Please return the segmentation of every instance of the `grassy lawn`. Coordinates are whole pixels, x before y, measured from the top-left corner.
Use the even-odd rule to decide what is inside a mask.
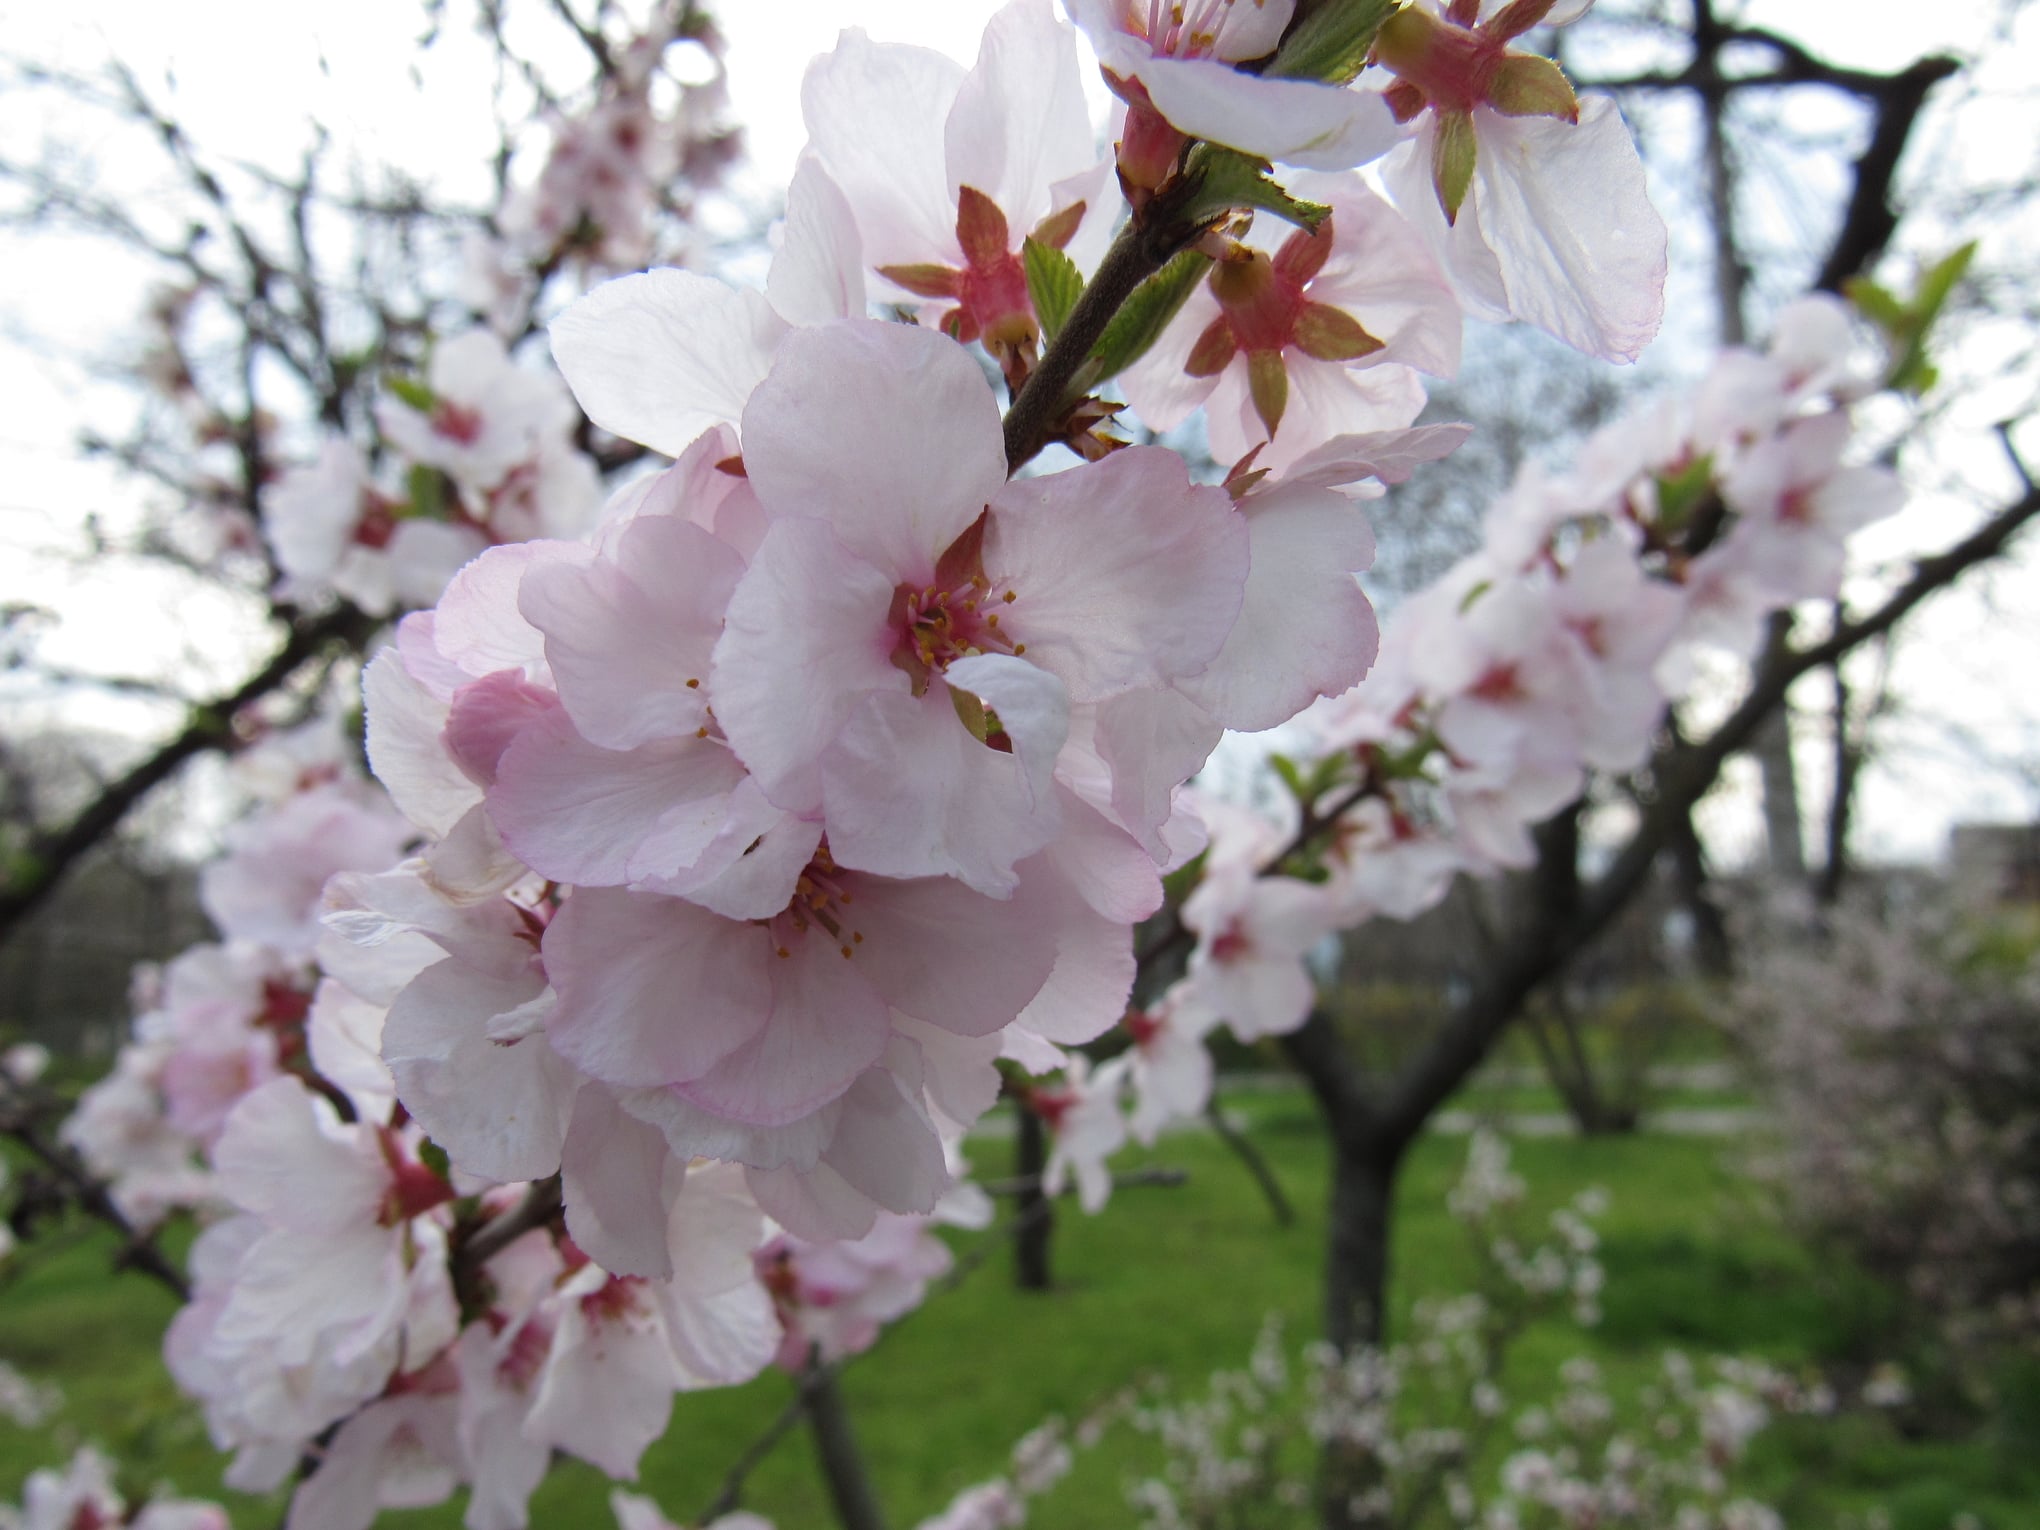
[[[897,1527],[937,1510],[957,1488],[1001,1470],[1009,1444],[1051,1414],[1074,1419],[1137,1376],[1162,1373],[1191,1388],[1213,1369],[1240,1364],[1267,1312],[1281,1313],[1298,1342],[1314,1331],[1325,1175],[1315,1123],[1301,1095],[1273,1094],[1239,1099],[1301,1213],[1300,1225],[1281,1230],[1224,1147],[1201,1133],[1176,1137],[1136,1159],[1187,1169],[1185,1187],[1127,1189],[1095,1220],[1068,1209],[1056,1227],[1057,1290],[1034,1296],[1014,1291],[1005,1253],[895,1328],[843,1383],[881,1494]],[[1664,1348],[1749,1353],[1788,1365],[1861,1365],[1892,1349],[1891,1313],[1875,1288],[1826,1265],[1777,1229],[1741,1175],[1732,1143],[1649,1135],[1587,1142],[1562,1137],[1517,1143],[1514,1160],[1540,1209],[1597,1183],[1613,1197],[1602,1226],[1608,1281],[1603,1325],[1587,1334],[1558,1323],[1529,1333],[1514,1357],[1520,1392],[1570,1354],[1591,1353],[1619,1390],[1653,1371]],[[189,1493],[215,1492],[218,1472],[198,1424],[179,1410],[155,1350],[171,1303],[142,1277],[108,1275],[106,1244],[92,1241],[42,1259],[0,1291],[0,1357],[65,1389],[57,1436],[101,1441],[144,1483],[167,1479]],[[1795,1526],[1830,1527],[1840,1511],[1885,1504],[1897,1530],[1945,1530],[1952,1512],[1968,1508],[1993,1530],[2023,1530],[2040,1523],[2040,1433],[2008,1424],[1964,1442],[1906,1440],[1881,1416],[1854,1414],[1839,1420],[1786,1421],[1762,1439],[1746,1480]],[[680,1398],[668,1438],[647,1455],[642,1487],[683,1523],[713,1497],[725,1467],[783,1406],[791,1383],[773,1374],[747,1388]],[[1433,1137],[1417,1149],[1407,1170],[1395,1246],[1399,1302],[1463,1288],[1471,1259],[1442,1202],[1463,1161],[1463,1141]],[[1115,1431],[1037,1511],[1034,1522],[1062,1530],[1124,1530],[1123,1480],[1142,1465],[1132,1436]],[[804,1437],[790,1436],[754,1476],[746,1505],[792,1530],[829,1523]],[[571,1462],[550,1478],[533,1506],[537,1526],[607,1526],[607,1481]],[[27,1471],[62,1454],[45,1435],[0,1426],[0,1498],[14,1495]],[[386,1525],[455,1526],[459,1507],[385,1516]],[[231,1499],[239,1527],[276,1524],[277,1506]],[[1000,1174],[1009,1145],[986,1139],[973,1150],[981,1173]]]

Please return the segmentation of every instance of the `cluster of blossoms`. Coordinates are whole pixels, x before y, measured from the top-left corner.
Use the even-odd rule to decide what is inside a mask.
[[[480,329],[448,341],[376,411],[390,476],[342,443],[270,493],[267,523],[293,595],[409,614],[363,677],[370,763],[401,816],[325,844],[311,786],[250,831],[208,885],[227,943],[166,975],[124,1103],[89,1102],[72,1139],[205,1180],[157,1196],[211,1202],[169,1359],[247,1488],[272,1488],[311,1460],[291,1510],[296,1530],[345,1530],[468,1484],[472,1530],[511,1530],[555,1450],[629,1478],[679,1391],[861,1348],[947,1260],[926,1229],[951,1196],[954,1148],[1014,1070],[1064,1075],[1027,1093],[1061,1127],[1050,1185],[1073,1173],[1093,1204],[1130,1084],[1144,1137],[1209,1090],[1200,1037],[1218,1022],[1261,1035],[1302,1019],[1302,946],[1391,896],[1410,908],[1508,836],[1494,826],[1606,757],[1657,654],[1651,589],[1700,577],[1668,562],[1669,500],[1630,491],[1687,471],[1665,450],[1497,520],[1516,527],[1442,605],[1462,674],[1419,672],[1410,637],[1377,669],[1376,619],[1355,578],[1374,552],[1360,503],[1458,444],[1460,427],[1415,428],[1425,377],[1454,371],[1463,313],[1525,318],[1596,356],[1632,358],[1658,322],[1665,239],[1612,106],[1577,102],[1553,67],[1508,45],[1556,8],[1322,6],[1074,4],[1119,101],[1106,153],[1086,111],[1075,29],[1041,0],[1014,0],[992,19],[974,67],[852,33],[809,69],[802,100],[810,134],[763,291],[660,268],[598,286],[551,324],[552,353],[588,422],[674,461],[602,497],[565,394]],[[1270,729],[1309,710],[1353,770],[1402,760],[1325,858],[1325,881],[1268,875],[1287,838],[1186,790],[1225,729]],[[1777,359],[1777,418],[1692,437],[1722,479],[1726,549],[1760,522],[1812,524],[1832,460],[1811,403],[1830,387]],[[633,116],[663,35],[630,52],[610,117],[560,139],[528,223],[547,237],[636,217],[648,174]],[[1132,928],[1162,906],[1162,876],[1203,856],[1190,978],[1130,1026],[1135,1049],[1092,1072],[1071,1052],[1122,1020],[1136,970]],[[1223,482],[1199,484],[1179,454],[1112,435],[1121,411],[1164,430],[1203,406]],[[1013,1523],[1020,1469],[953,1506],[943,1526]],[[1507,1271],[1517,1286],[1589,1299],[1575,1246],[1557,1284],[1535,1253]],[[1117,281],[1133,293],[1059,373],[1086,299]],[[1593,697],[1547,705],[1549,666]],[[1504,616],[1541,598],[1529,649]],[[1429,861],[1399,843],[1416,822],[1433,827]],[[1049,443],[1081,460],[1040,472]]]
[[[336,872],[379,869],[403,854],[414,833],[362,771],[357,753],[334,721],[324,720],[269,735],[236,758],[231,773],[235,787],[253,803],[252,810],[228,831],[225,851],[199,875],[200,904],[221,936],[133,974],[134,1025],[110,1072],[85,1092],[61,1131],[133,1224],[151,1228],[173,1210],[210,1206],[216,1197],[206,1157],[234,1107],[251,1089],[285,1074],[351,1079],[361,1071],[348,1057],[361,1046],[315,1007],[324,882]]]
[[[281,575],[277,596],[296,603],[319,605],[338,596],[374,617],[433,603],[456,571],[490,545],[578,532],[592,522],[603,495],[597,466],[572,441],[580,416],[555,377],[516,364],[492,331],[474,328],[435,347],[424,379],[397,381],[375,407],[383,454],[376,464],[347,435],[329,435],[314,461],[286,472],[262,495],[263,530]]]
[[[1308,1015],[1315,987],[1304,957],[1326,934],[1380,917],[1408,919],[1438,903],[1459,874],[1490,875],[1532,863],[1531,827],[1581,795],[1590,771],[1631,771],[1646,762],[1667,709],[1708,649],[1749,657],[1771,612],[1840,593],[1847,536],[1898,509],[1904,491],[1884,468],[1847,465],[1851,402],[1872,389],[1877,365],[1858,350],[1849,309],[1818,296],[1785,310],[1767,351],[1727,350],[1691,392],[1662,400],[1593,434],[1568,472],[1528,467],[1487,516],[1482,546],[1397,610],[1366,681],[1298,718],[1307,764],[1290,768],[1291,795],[1260,811],[1200,800],[1211,843],[1180,919],[1197,940],[1184,977],[1127,1024],[1132,1068],[1094,1076],[1089,1091],[1133,1089],[1133,1119],[1146,1139],[1159,1119],[1196,1114],[1208,1098],[1209,1070],[1190,1051],[1220,1023],[1244,1040],[1294,1030]],[[1303,808],[1326,830],[1306,846],[1297,836]],[[1104,1152],[1124,1140],[1096,1130],[1086,1140]]]
[[[78,1450],[66,1471],[43,1469],[30,1473],[23,1488],[23,1501],[19,1508],[0,1503],[0,1530],[191,1530],[231,1530],[225,1511],[211,1503],[157,1498],[131,1505],[116,1488],[111,1463],[96,1451],[86,1448]]]
[[[687,194],[714,184],[738,152],[738,135],[727,123],[727,93],[722,41],[712,22],[691,0],[662,0],[641,30],[605,43],[606,58],[592,103],[577,112],[549,112],[550,141],[542,168],[530,184],[512,193],[497,218],[500,241],[470,251],[476,277],[515,294],[520,272],[544,272],[569,259],[605,273],[641,269],[660,255],[657,213],[663,206],[685,217]]]

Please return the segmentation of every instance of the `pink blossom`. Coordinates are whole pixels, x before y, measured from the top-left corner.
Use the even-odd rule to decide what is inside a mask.
[[[1201,403],[1206,404],[1213,454],[1229,465],[1260,445],[1254,467],[1279,471],[1332,436],[1407,427],[1424,405],[1417,370],[1449,378],[1458,367],[1462,315],[1450,286],[1417,232],[1355,176],[1305,175],[1291,178],[1290,190],[1331,207],[1330,217],[1313,233],[1261,220],[1268,232],[1216,262],[1159,342],[1121,381],[1130,404],[1155,428],[1168,431]]]
[[[1360,165],[1390,149],[1398,134],[1379,96],[1310,81],[1267,78],[1235,67],[1273,54],[1295,11],[1294,0],[1194,0],[1186,5],[1144,0],[1072,0],[1070,11],[1096,50],[1108,82],[1129,104],[1126,133],[1121,146],[1122,172],[1139,192],[1160,183],[1148,167],[1175,161],[1184,137],[1204,139],[1258,157],[1306,168],[1338,170]]]

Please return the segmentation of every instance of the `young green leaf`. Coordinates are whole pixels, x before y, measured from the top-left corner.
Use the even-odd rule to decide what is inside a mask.
[[[1051,341],[1059,334],[1083,289],[1083,278],[1075,263],[1061,250],[1031,236],[1023,242],[1022,262],[1030,298],[1046,339]]]

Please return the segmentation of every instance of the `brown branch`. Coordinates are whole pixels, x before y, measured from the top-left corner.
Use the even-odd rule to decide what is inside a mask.
[[[7,885],[0,892],[0,943],[4,943],[52,893],[68,868],[112,833],[140,801],[194,756],[233,745],[237,715],[247,706],[277,690],[332,643],[342,643],[359,650],[375,628],[372,620],[348,605],[319,617],[297,622],[271,660],[232,693],[196,710],[184,730],[110,785],[61,830],[37,836],[15,857]]]
[[[183,1302],[190,1301],[190,1288],[184,1275],[155,1242],[153,1233],[138,1230],[116,1203],[107,1184],[96,1177],[72,1149],[45,1136],[38,1118],[44,1103],[29,1098],[12,1082],[0,1077],[0,1135],[12,1140],[52,1174],[74,1204],[121,1236],[121,1247],[113,1259],[116,1269],[131,1269],[152,1277]]]
[[[1997,556],[2020,530],[2040,514],[2040,490],[2028,490],[1954,547],[1918,562],[1911,577],[1868,616],[1837,626],[1823,642],[1778,654],[1758,675],[1743,702],[1708,738],[1670,753],[1658,773],[1657,794],[1627,843],[1569,916],[1535,915],[1486,970],[1474,991],[1402,1073],[1382,1111],[1381,1128],[1392,1140],[1407,1143],[1482,1059],[1531,994],[1611,925],[1629,903],[1700,797],[1710,788],[1725,763],[1783,703],[1790,686],[1802,675],[1833,663],[1862,644],[1886,634],[1921,603],[1978,564]]]

